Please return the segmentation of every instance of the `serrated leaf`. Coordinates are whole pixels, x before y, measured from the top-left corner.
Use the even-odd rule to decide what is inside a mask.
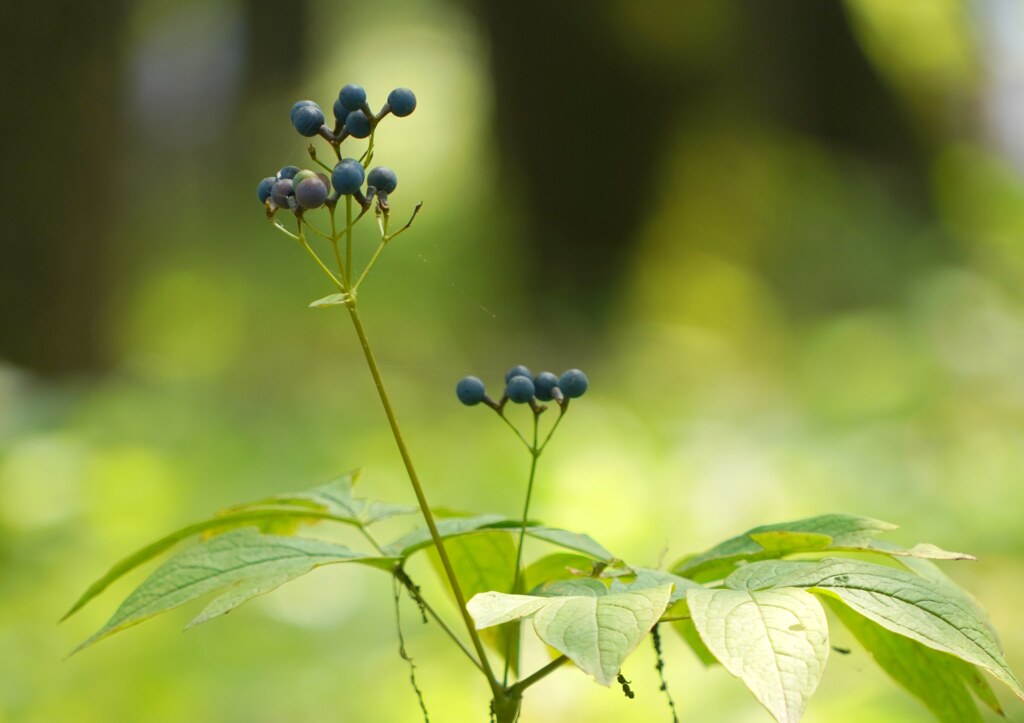
[[[908,550],[893,544],[875,541],[878,536],[898,526],[871,518],[842,514],[829,514],[799,520],[756,527],[738,536],[719,544],[703,553],[686,557],[676,562],[671,568],[672,572],[700,582],[724,578],[741,563],[780,558],[793,554],[832,551],[864,551],[888,555],[946,559],[974,559],[965,553],[948,552],[930,544],[920,544]]]
[[[687,601],[695,627],[707,648],[731,674],[741,679],[779,723],[798,722],[823,673],[829,653],[827,621],[820,603],[806,591],[795,589],[775,589],[759,591],[689,588],[687,592]]]
[[[351,298],[349,294],[343,293],[336,293],[321,298],[314,301],[309,304],[309,308],[327,308],[347,304]]]
[[[962,596],[952,593],[945,585],[900,569],[847,558],[827,558],[816,562],[780,561],[755,562],[739,569],[726,580],[726,587],[748,591],[780,587],[796,587],[834,596],[857,612],[891,631],[917,641],[930,648],[951,654],[987,670],[1004,683],[1024,701],[1024,689],[1009,668],[996,639],[986,622],[978,617],[973,608]]]
[[[511,531],[492,531],[446,539],[445,548],[463,593],[468,598],[485,591],[511,588],[516,564],[516,546]],[[481,636],[501,657],[509,656],[511,670],[518,675],[518,640],[519,626],[517,624],[484,630]],[[436,552],[432,550],[431,560],[439,576],[444,577],[444,569]],[[449,594],[453,598],[450,588],[446,586]]]
[[[602,684],[608,686],[614,681],[626,657],[635,650],[656,623],[667,606],[672,585],[620,593],[610,593],[599,581],[559,583],[562,590],[576,593],[571,595],[544,597],[487,592],[476,595],[469,602],[467,607],[479,629],[532,616],[534,630],[543,642],[569,657],[575,664]],[[592,584],[596,582],[606,592],[600,593]]]
[[[125,600],[107,623],[95,634],[76,648],[75,653],[114,633],[215,591],[233,588],[199,616],[203,620],[228,611],[246,600],[269,591],[285,582],[326,564],[355,562],[389,570],[399,561],[391,558],[369,556],[334,543],[308,538],[264,535],[252,529],[241,529],[221,535],[186,549],[168,560],[155,571]]]
[[[871,655],[882,669],[929,708],[937,719],[945,723],[980,723],[982,717],[966,683],[971,671],[977,673],[976,667],[949,654],[934,650],[916,641],[889,631],[836,600],[826,598],[832,611]]]

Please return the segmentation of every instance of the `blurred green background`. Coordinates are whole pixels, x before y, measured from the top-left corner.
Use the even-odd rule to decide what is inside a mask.
[[[342,83],[362,83],[376,107],[393,86],[413,87],[420,101],[413,116],[381,125],[376,160],[397,170],[396,215],[426,204],[413,230],[390,247],[359,299],[432,503],[515,515],[528,465],[511,434],[482,410],[461,408],[452,392],[457,377],[473,372],[495,388],[509,365],[588,371],[592,392],[574,408],[543,462],[534,510],[546,523],[590,532],[618,555],[640,564],[667,562],[757,524],[839,510],[898,522],[897,538],[976,553],[979,561],[946,566],[988,606],[1017,673],[1024,670],[1024,246],[1024,4],[1015,0],[710,1],[395,0],[389,3],[116,0],[4,5],[3,165],[8,176],[0,286],[0,722],[111,721],[417,721],[418,709],[397,651],[386,578],[370,569],[326,568],[184,636],[190,609],[162,617],[63,661],[149,570],[135,574],[61,627],[55,622],[87,584],[121,556],[169,530],[234,502],[309,486],[361,465],[365,495],[411,502],[401,465],[347,322],[341,313],[304,308],[330,290],[302,253],[267,225],[254,194],[257,181],[286,163],[309,164],[287,117],[292,101],[309,97],[328,108]],[[647,649],[627,663],[635,701],[567,669],[531,691],[522,720],[668,720]],[[834,655],[806,721],[926,721],[925,709],[895,687],[854,643],[851,656]],[[407,607],[407,641],[434,721],[483,720],[487,694],[468,665]],[[667,675],[684,721],[767,721],[754,699],[721,669],[705,671],[675,636],[666,637]],[[440,599],[425,557],[412,571]],[[1013,719],[1024,709],[999,691]],[[371,250],[372,230],[364,227],[360,254]]]

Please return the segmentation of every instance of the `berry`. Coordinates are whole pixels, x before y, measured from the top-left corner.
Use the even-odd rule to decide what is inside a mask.
[[[288,179],[293,179],[294,177],[300,170],[297,166],[288,165],[281,168],[276,175],[277,180]]]
[[[558,387],[559,378],[551,372],[544,371],[537,375],[534,379],[535,393],[538,400],[546,402],[554,400],[553,390]]]
[[[292,124],[300,134],[306,137],[311,137],[315,136],[323,125],[325,120],[324,115],[320,107],[316,103],[309,102],[309,104],[293,106],[291,116]]]
[[[416,98],[413,92],[407,88],[396,88],[388,95],[387,102],[395,116],[402,117],[410,115],[416,109]]]
[[[296,187],[304,180],[308,178],[314,178],[318,175],[314,171],[310,170],[302,170],[295,174],[292,178],[293,186]]]
[[[506,386],[506,395],[512,402],[521,404],[527,403],[534,397],[535,391],[534,383],[530,377],[524,376],[514,376],[508,382]]]
[[[348,115],[351,111],[342,104],[340,100],[334,100],[333,111],[337,123],[343,126]]]
[[[365,138],[369,136],[371,132],[371,121],[362,110],[357,110],[349,113],[345,120],[345,128],[352,137],[359,138]]]
[[[531,371],[525,365],[517,365],[512,368],[506,373],[505,378],[507,384],[514,376],[524,376],[530,378],[533,376]]]
[[[456,386],[456,393],[459,401],[468,406],[472,406],[478,404],[484,400],[486,395],[484,383],[478,378],[473,376],[468,376],[461,379]]]
[[[298,111],[302,108],[308,106],[318,106],[315,102],[311,100],[300,100],[295,103],[292,107],[290,113],[291,120],[294,125],[296,117]]]
[[[272,188],[278,180],[276,176],[263,178],[258,185],[257,191],[258,197],[261,203],[265,203],[271,196]]]
[[[271,197],[274,204],[280,208],[289,209],[288,197],[294,197],[294,192],[293,181],[290,179],[281,179],[276,182],[272,189]]]
[[[351,112],[362,108],[366,101],[366,91],[360,86],[352,84],[347,84],[339,91],[338,103],[349,112]]]
[[[558,386],[567,398],[576,398],[580,397],[587,391],[589,383],[586,375],[578,369],[570,369],[561,375]]]
[[[329,187],[319,175],[314,174],[310,177],[306,177],[294,185],[294,193],[296,200],[301,207],[305,209],[313,209],[322,206],[325,202],[329,193]]]
[[[333,186],[338,193],[348,195],[359,191],[365,179],[365,172],[361,163],[352,157],[340,161],[334,168],[331,179]]]
[[[397,175],[389,168],[380,166],[372,169],[367,176],[367,182],[368,186],[374,187],[378,192],[388,194],[392,193],[397,188]]]

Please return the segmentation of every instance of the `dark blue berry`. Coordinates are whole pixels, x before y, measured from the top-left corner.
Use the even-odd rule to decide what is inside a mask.
[[[293,179],[296,174],[300,172],[299,167],[290,165],[281,168],[278,172],[276,176],[278,180],[289,179]]]
[[[334,168],[331,179],[336,192],[346,195],[352,194],[360,190],[365,178],[365,172],[361,163],[353,158],[342,159]]]
[[[397,188],[397,175],[389,168],[380,166],[372,169],[367,176],[367,185],[373,187],[379,192],[390,194]]]
[[[300,134],[306,137],[311,137],[315,136],[324,124],[325,120],[324,115],[321,109],[317,104],[311,102],[305,105],[301,105],[293,106],[291,116],[292,124]]]
[[[410,115],[416,109],[416,98],[413,92],[407,88],[396,88],[388,95],[387,102],[395,116],[402,117]]]
[[[505,379],[506,383],[516,376],[524,376],[530,378],[533,376],[531,371],[525,365],[517,365],[506,372]]]
[[[558,386],[567,398],[577,398],[583,395],[587,391],[589,383],[586,375],[578,369],[570,369],[561,375]]]
[[[473,376],[468,376],[463,378],[457,383],[456,392],[459,401],[468,406],[472,406],[478,404],[484,400],[486,395],[484,383],[478,378]]]
[[[302,108],[306,106],[318,106],[314,101],[310,100],[300,100],[295,103],[292,107],[290,112],[291,122],[295,125],[297,112]]]
[[[345,120],[345,128],[352,137],[359,138],[365,138],[369,136],[371,132],[371,122],[362,110],[357,110],[349,113]]]
[[[280,208],[288,209],[290,207],[288,203],[288,198],[294,196],[293,180],[289,179],[281,179],[276,182],[272,189],[271,197],[274,204]]]
[[[535,387],[531,378],[526,376],[514,376],[507,382],[506,389],[506,395],[510,401],[521,404],[527,403],[534,397],[535,391]]]
[[[347,116],[351,111],[343,106],[340,100],[335,100],[334,102],[333,109],[334,115],[337,122],[340,126],[344,126]]]
[[[268,177],[261,180],[258,186],[257,192],[260,203],[265,203],[270,198],[273,186],[279,180],[274,176]]]
[[[299,183],[294,185],[294,193],[296,200],[301,207],[305,209],[312,209],[317,208],[323,205],[327,199],[329,192],[328,186],[320,176],[314,174],[310,177],[303,178]]]
[[[552,373],[546,371],[537,375],[534,379],[535,393],[538,400],[546,402],[554,400],[553,390],[559,386],[559,378]]]
[[[346,84],[339,93],[338,103],[350,112],[360,109],[366,101],[366,91],[360,86],[352,84]]]

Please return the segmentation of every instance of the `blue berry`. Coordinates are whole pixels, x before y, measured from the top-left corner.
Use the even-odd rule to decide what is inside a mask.
[[[365,138],[369,136],[371,132],[371,122],[362,110],[357,110],[349,113],[345,120],[345,128],[352,137],[359,138]]]
[[[334,167],[331,179],[336,192],[346,195],[352,194],[360,190],[365,178],[365,172],[361,163],[353,158],[347,158],[342,160]]]
[[[276,176],[263,178],[258,185],[257,192],[260,203],[265,203],[271,196],[272,189],[274,185],[278,180]]]
[[[577,398],[583,395],[587,391],[589,383],[586,375],[578,369],[571,369],[562,373],[558,386],[567,398]]]
[[[303,179],[298,183],[294,185],[294,193],[296,200],[301,207],[305,209],[312,209],[317,208],[323,205],[327,199],[329,192],[328,186],[320,176],[314,173],[311,177],[307,177]]]
[[[315,136],[323,125],[325,120],[324,115],[320,107],[316,103],[309,102],[308,104],[293,106],[291,117],[292,124],[300,134],[306,137],[311,137]]]
[[[348,115],[351,111],[343,106],[340,100],[334,100],[333,110],[336,121],[339,125],[343,126]]]
[[[388,95],[387,102],[395,116],[402,117],[410,115],[416,109],[416,98],[413,92],[407,88],[396,88]]]
[[[362,108],[367,98],[365,90],[360,86],[352,84],[347,84],[339,91],[338,103],[349,112]]]
[[[277,180],[289,179],[293,179],[300,170],[298,166],[289,165],[281,168],[276,175]]]
[[[288,197],[294,197],[293,181],[290,179],[281,179],[276,182],[272,189],[271,197],[274,204],[280,208],[289,209]]]
[[[472,376],[467,376],[460,380],[456,386],[456,393],[459,401],[468,406],[472,406],[478,404],[484,400],[486,395],[484,383],[479,378]]]
[[[531,371],[525,365],[516,365],[507,372],[505,376],[506,384],[515,376],[524,376],[530,378],[533,376]]]
[[[507,382],[506,389],[506,395],[510,401],[521,404],[527,403],[534,397],[535,391],[535,387],[531,378],[526,376],[514,376]]]
[[[290,113],[290,117],[293,124],[296,122],[296,116],[299,110],[304,107],[309,106],[318,106],[314,101],[310,100],[300,100],[295,103],[292,107]]]
[[[379,192],[389,194],[393,192],[397,186],[397,175],[389,168],[380,166],[372,169],[367,176],[367,185],[373,187]]]
[[[552,373],[546,371],[537,375],[534,379],[535,393],[538,400],[547,402],[554,399],[553,391],[559,384],[559,378]]]

